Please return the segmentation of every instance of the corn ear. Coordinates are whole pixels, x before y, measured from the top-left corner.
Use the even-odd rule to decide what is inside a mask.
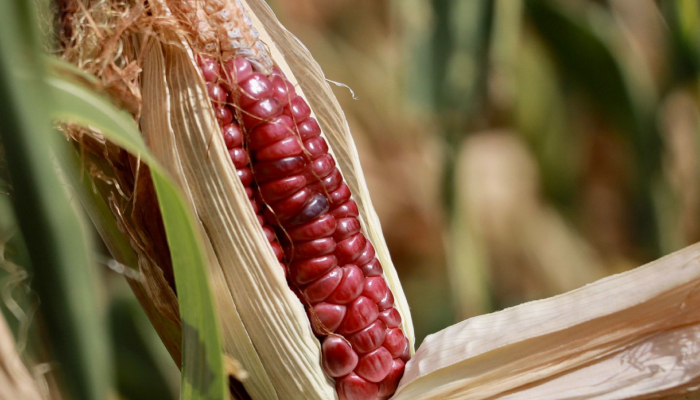
[[[412,354],[414,353],[415,337],[413,325],[408,304],[386,244],[379,219],[372,204],[366,180],[362,171],[356,146],[352,138],[347,120],[320,67],[305,46],[279,22],[267,3],[263,0],[245,0],[241,2],[248,8],[254,24],[263,35],[268,35],[273,58],[291,79],[292,83],[299,85],[301,94],[306,98],[321,126],[324,134],[337,161],[339,167],[357,202],[363,227],[374,245],[379,259],[383,267],[387,282],[394,294],[396,307],[402,317],[402,328],[409,340]]]

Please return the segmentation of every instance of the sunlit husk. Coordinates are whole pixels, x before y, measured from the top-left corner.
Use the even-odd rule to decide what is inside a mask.
[[[37,382],[24,365],[16,349],[14,338],[1,314],[0,317],[0,399],[33,400],[40,400],[45,398],[40,390]]]
[[[609,277],[584,287],[556,297],[524,304],[500,312],[469,319],[428,337],[407,365],[406,372],[394,399],[485,399],[496,398],[519,399],[617,399],[650,398],[656,395],[681,393],[700,384],[700,350],[697,345],[700,334],[700,310],[697,306],[700,296],[700,243],[629,272]]]

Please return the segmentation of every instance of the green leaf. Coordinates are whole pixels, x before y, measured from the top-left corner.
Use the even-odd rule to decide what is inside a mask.
[[[94,291],[93,266],[89,256],[93,246],[79,215],[69,201],[68,194],[54,167],[52,155],[66,150],[66,143],[52,127],[48,115],[48,107],[52,99],[44,81],[43,63],[33,1],[0,1],[0,118],[3,122],[2,140],[11,181],[13,208],[30,256],[33,275],[32,286],[40,297],[42,315],[52,353],[59,365],[58,373],[69,397],[75,399],[98,400],[107,399],[112,377],[110,359],[106,343],[107,336],[103,318],[98,309]]]
[[[165,348],[151,326],[142,308],[131,293],[124,293],[113,300],[110,306],[111,336],[116,350],[115,355],[118,388],[121,395],[130,400],[173,400],[177,394],[177,388],[173,383],[171,378],[179,376],[179,370],[172,362]]]
[[[613,45],[615,39],[621,40],[614,21],[610,15],[595,3],[562,3],[543,0],[527,0],[526,5],[527,15],[550,50],[562,73],[583,91],[594,107],[622,132],[634,152],[636,176],[636,199],[635,221],[638,225],[636,231],[641,241],[652,250],[654,258],[661,255],[660,234],[654,203],[654,182],[660,177],[662,147],[663,143],[658,132],[655,117],[656,96],[651,83],[631,75]]]
[[[677,81],[696,78],[700,69],[700,6],[696,0],[677,0],[675,1],[664,1],[659,4],[664,16],[670,32],[671,48],[669,55],[673,62]]]
[[[162,214],[172,259],[182,321],[183,351],[183,370],[181,386],[181,399],[226,399],[228,395],[223,365],[221,337],[208,280],[208,273],[202,244],[194,217],[177,185],[167,175],[148,150],[132,117],[111,104],[109,100],[72,79],[59,76],[50,76],[47,81],[56,99],[51,115],[65,122],[76,123],[96,128],[111,141],[138,156],[149,165]]]

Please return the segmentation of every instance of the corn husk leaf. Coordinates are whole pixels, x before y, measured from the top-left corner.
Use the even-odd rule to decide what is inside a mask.
[[[405,374],[394,399],[488,399],[492,398],[521,399],[630,399],[679,394],[700,385],[700,310],[697,306],[700,296],[700,244],[696,244],[632,271],[612,276],[559,296],[514,307],[503,311],[469,319],[428,337],[407,365]]]

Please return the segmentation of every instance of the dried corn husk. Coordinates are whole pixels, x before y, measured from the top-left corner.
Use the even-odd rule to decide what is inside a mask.
[[[700,310],[697,306],[700,299],[700,244],[697,244],[629,272],[609,277],[559,296],[518,306],[499,312],[470,319],[450,327],[427,338],[407,365],[406,372],[394,399],[634,399],[682,393],[700,385]]]
[[[40,400],[45,398],[40,391],[38,384],[23,363],[16,349],[14,338],[1,314],[0,315],[0,399],[33,400]]]

